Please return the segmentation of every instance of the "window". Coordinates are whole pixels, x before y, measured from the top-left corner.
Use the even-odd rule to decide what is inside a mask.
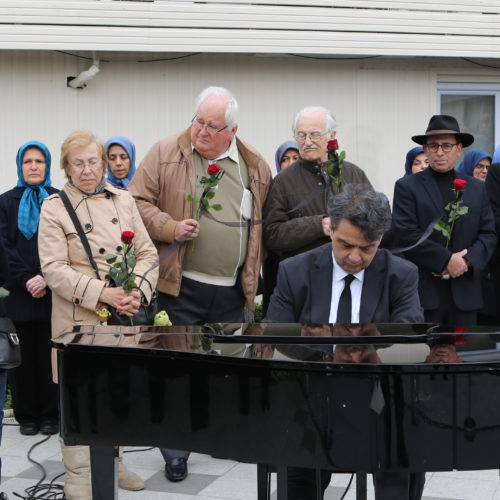
[[[472,134],[475,138],[474,142],[465,152],[470,149],[482,149],[492,156],[496,146],[500,144],[500,125],[499,121],[500,103],[500,85],[494,84],[439,84],[438,89],[438,105],[439,113],[452,115],[457,119],[461,130]]]

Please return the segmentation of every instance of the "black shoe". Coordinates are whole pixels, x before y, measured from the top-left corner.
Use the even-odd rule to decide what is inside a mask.
[[[188,473],[187,468],[187,459],[183,458],[174,458],[166,462],[165,467],[165,475],[168,480],[174,482],[181,481],[186,478]]]
[[[20,433],[24,435],[35,435],[38,433],[39,427],[37,423],[35,422],[28,422],[26,423],[20,424]]]
[[[57,421],[51,420],[45,420],[41,422],[40,426],[40,430],[42,434],[47,435],[57,434],[59,431],[59,425]]]

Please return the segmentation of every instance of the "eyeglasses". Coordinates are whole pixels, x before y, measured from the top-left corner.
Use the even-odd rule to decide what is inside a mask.
[[[102,164],[102,159],[92,159],[86,162],[80,161],[78,161],[74,163],[70,163],[68,162],[71,167],[75,170],[80,171],[82,171],[86,168],[84,167],[88,167],[92,170],[98,170]]]
[[[490,165],[486,164],[483,164],[479,163],[480,164],[477,164],[475,168],[482,170],[488,170]]]
[[[309,136],[312,142],[319,140],[322,136],[326,135],[326,132],[322,133],[318,131],[315,131],[311,133],[299,132],[297,132],[295,136],[296,140],[300,142],[304,142],[308,136]]]
[[[429,150],[430,152],[434,153],[438,152],[439,148],[441,147],[441,148],[444,153],[448,153],[451,152],[454,146],[457,146],[457,143],[441,143],[443,144],[435,143],[427,143],[426,145],[425,143],[425,148]]]
[[[212,125],[206,123],[195,115],[191,121],[192,124],[200,128],[201,129],[205,128],[206,130],[210,135],[214,135],[228,128],[228,124],[223,127],[218,129]]]

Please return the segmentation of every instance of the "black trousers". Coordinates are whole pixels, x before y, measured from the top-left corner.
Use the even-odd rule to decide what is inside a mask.
[[[376,500],[420,500],[422,496],[425,480],[425,473],[387,472],[380,472],[373,475],[373,478]],[[316,471],[313,469],[288,467],[288,500],[314,500],[316,497]],[[332,473],[321,469],[320,474],[321,499],[330,482]]]
[[[454,303],[451,290],[451,279],[445,280],[435,278],[437,285],[439,294],[440,304],[438,308],[430,310],[426,309],[424,312],[425,322],[436,323],[445,326],[473,326],[477,324],[477,311],[465,311],[458,309]]]
[[[22,364],[18,367],[9,371],[8,378],[12,393],[12,399],[15,419],[21,424],[33,422],[40,422],[46,420],[58,421],[58,387],[52,380],[51,357],[51,325],[50,321],[29,321],[27,322],[14,322],[20,342],[21,348]]]
[[[179,296],[174,296],[160,292],[158,296],[158,305],[160,310],[165,310],[174,325],[197,325],[215,322],[234,322],[238,323],[244,321],[244,309],[245,299],[238,284],[232,287],[212,285],[203,283],[183,277]],[[189,451],[165,448],[159,448],[166,462],[174,458],[189,458]]]
[[[220,286],[203,283],[183,277],[181,283],[180,294],[176,297],[169,294],[159,293],[158,300],[159,310],[165,309],[174,325],[196,325],[219,322],[236,323],[244,321],[244,312],[245,298],[239,285],[229,286]]]

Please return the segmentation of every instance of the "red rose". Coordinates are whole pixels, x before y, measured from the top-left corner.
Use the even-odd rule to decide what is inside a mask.
[[[467,337],[464,335],[456,335],[455,338],[455,345],[463,345],[467,343]]]
[[[457,191],[461,191],[466,187],[467,181],[462,179],[454,179],[454,189]]]
[[[208,167],[207,173],[211,176],[215,175],[219,173],[221,169],[214,163],[210,163]]]
[[[123,231],[121,237],[121,241],[125,244],[130,244],[132,241],[134,237],[134,232],[130,231]]]
[[[467,333],[467,327],[465,326],[455,326],[454,329],[454,333]]]
[[[329,140],[327,144],[327,150],[336,150],[339,148],[338,141],[335,139],[331,140]]]

